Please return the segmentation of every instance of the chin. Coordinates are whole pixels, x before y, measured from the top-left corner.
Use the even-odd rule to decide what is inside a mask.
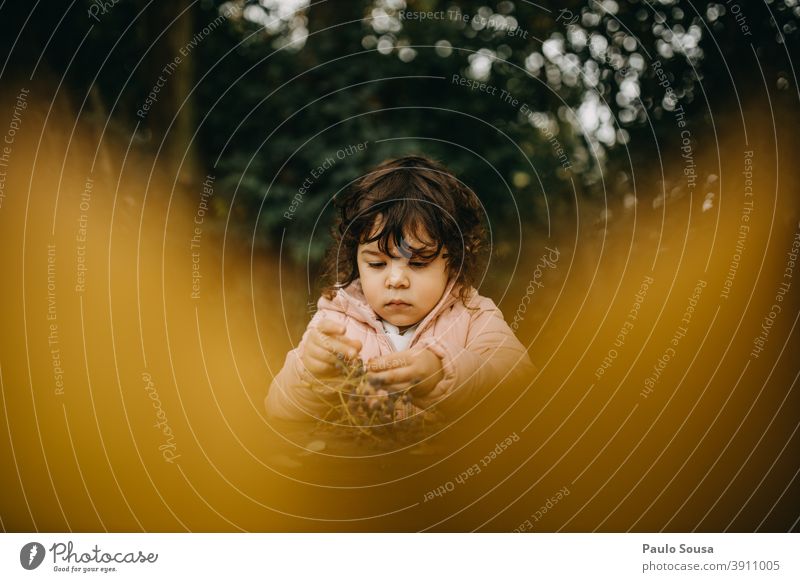
[[[399,318],[395,317],[383,317],[384,320],[398,327],[403,326],[407,326],[415,324],[418,320],[414,318],[410,317],[403,317]]]

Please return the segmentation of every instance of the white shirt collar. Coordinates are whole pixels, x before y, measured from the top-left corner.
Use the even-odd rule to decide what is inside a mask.
[[[381,322],[389,340],[397,351],[401,351],[405,350],[413,337],[414,333],[419,325],[418,323],[410,327],[400,334],[400,332],[398,327],[382,319]]]

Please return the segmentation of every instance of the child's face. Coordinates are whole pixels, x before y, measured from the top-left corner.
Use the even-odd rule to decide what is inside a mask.
[[[423,260],[403,249],[398,250],[391,240],[388,249],[392,256],[385,255],[379,251],[378,240],[368,244],[359,244],[358,249],[357,262],[363,292],[370,306],[383,319],[403,330],[419,322],[436,306],[443,294],[448,282],[446,253],[443,249],[433,260]],[[405,241],[411,248],[419,248],[423,244],[412,236]]]

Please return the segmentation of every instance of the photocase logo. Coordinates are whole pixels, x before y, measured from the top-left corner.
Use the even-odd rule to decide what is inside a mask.
[[[30,542],[23,546],[20,552],[20,562],[23,568],[30,570],[36,569],[43,561],[45,557],[45,549],[42,544],[35,542]]]

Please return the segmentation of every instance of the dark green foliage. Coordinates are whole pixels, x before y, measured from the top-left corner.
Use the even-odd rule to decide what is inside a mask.
[[[95,21],[86,15],[93,2],[79,2],[66,14],[39,8],[23,31],[6,73],[29,74],[41,54],[40,70],[65,71],[65,86],[76,104],[81,104],[93,88],[111,119],[110,130],[126,135],[139,123],[136,146],[156,151],[174,119],[186,121],[173,125],[160,155],[167,168],[178,167],[173,152],[191,152],[189,182],[201,182],[208,172],[216,175],[216,220],[229,223],[232,233],[259,247],[284,248],[296,261],[318,260],[328,241],[332,196],[371,166],[387,157],[418,150],[437,158],[454,169],[480,196],[492,224],[505,226],[496,233],[495,243],[515,239],[517,219],[534,228],[546,221],[545,211],[568,211],[574,203],[573,184],[579,197],[615,200],[633,169],[651,164],[658,152],[674,151],[678,138],[672,113],[664,110],[665,88],[653,74],[652,62],[659,60],[697,138],[708,129],[712,111],[736,109],[749,95],[740,94],[761,67],[770,87],[795,90],[787,54],[796,53],[799,8],[781,0],[759,5],[741,2],[736,16],[730,3],[693,3],[682,1],[554,2],[408,1],[407,11],[444,11],[446,18],[422,21],[400,20],[391,0],[331,0],[316,3],[266,29],[263,25],[276,15],[256,2],[183,1],[173,3],[119,2]],[[135,115],[166,63],[195,36],[203,35],[181,66],[188,82],[173,81],[145,121]],[[469,78],[470,63],[483,51],[492,56],[486,83],[495,90],[494,96],[453,83],[453,75]],[[21,3],[4,7],[4,40],[9,50],[31,8]],[[592,95],[609,116],[605,129],[582,126],[574,116]],[[599,52],[575,43],[574,33],[596,36],[608,49]],[[206,35],[201,32],[229,6],[239,10]],[[547,130],[533,125],[521,105],[547,116]],[[367,141],[367,150],[337,159],[337,151]],[[497,19],[475,31],[471,24],[478,17]],[[336,160],[320,176],[311,174],[328,159]],[[515,22],[518,28],[511,34],[497,24]],[[501,99],[500,90],[507,90],[517,104]],[[552,48],[561,41],[560,56],[553,57]],[[381,6],[395,21],[381,19]],[[309,35],[291,36],[305,28]],[[636,85],[623,87],[626,77]]]

